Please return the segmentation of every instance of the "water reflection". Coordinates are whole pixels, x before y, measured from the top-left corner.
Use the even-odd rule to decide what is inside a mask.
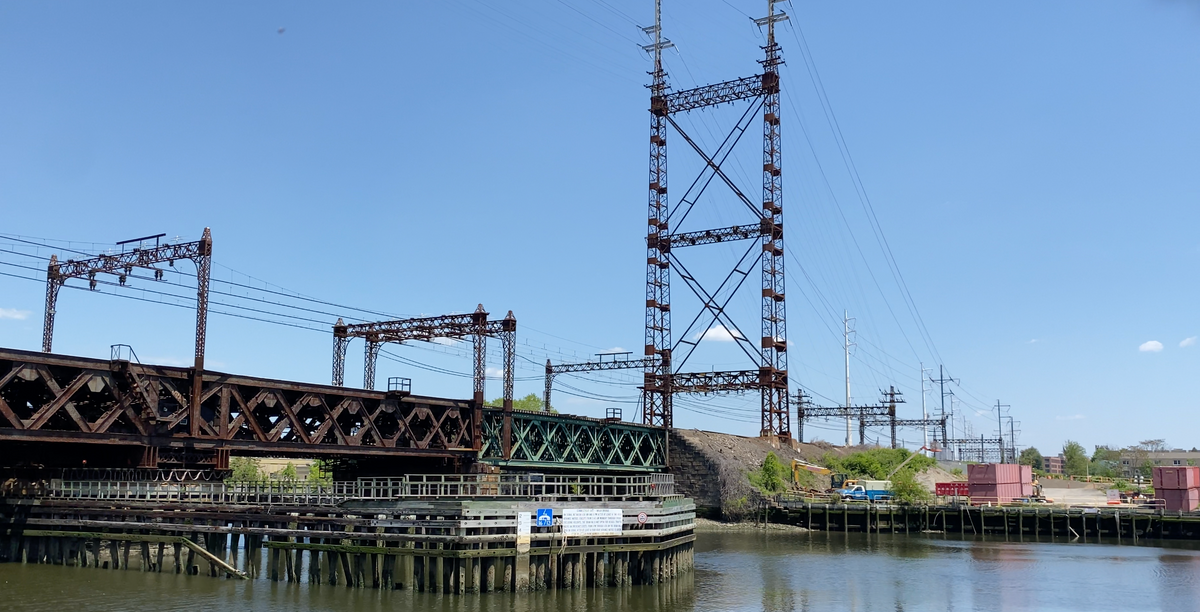
[[[1161,547],[1027,540],[1023,542],[929,534],[906,536],[885,534],[728,532],[702,534],[697,542],[696,571],[689,577],[658,586],[617,589],[577,590],[517,595],[502,593],[458,596],[257,581],[246,582],[164,574],[11,564],[0,565],[0,609],[27,610],[171,611],[194,610],[277,612],[411,610],[415,612],[544,612],[600,610],[667,611],[749,611],[778,612],[839,610],[868,611],[981,610],[985,611],[1137,609],[1187,610],[1200,608],[1200,557],[1196,543],[1173,542]]]

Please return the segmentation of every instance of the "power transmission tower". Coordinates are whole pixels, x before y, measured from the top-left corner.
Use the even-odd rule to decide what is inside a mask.
[[[661,0],[655,0],[655,25],[644,30],[654,41],[642,48],[653,55],[650,113],[651,117],[645,328],[645,362],[642,403],[644,424],[672,428],[672,398],[674,394],[760,391],[761,397],[761,436],[792,437],[788,393],[782,203],[779,66],[783,61],[774,34],[775,24],[788,18],[775,10],[775,0],[768,0],[768,16],[753,21],[768,31],[760,75],[670,93],[662,63],[662,51],[673,45],[662,37]],[[763,197],[761,205],[752,202],[721,167],[761,108],[763,127]],[[681,225],[706,188],[718,178],[755,216],[750,223],[721,228],[681,232],[673,225]],[[705,288],[679,258],[676,249],[741,240],[754,241],[714,292]],[[674,119],[672,115],[747,100],[751,102],[715,152],[705,151]],[[721,326],[754,365],[755,369],[713,372],[685,372],[681,370],[713,325]],[[705,163],[698,177],[671,208],[667,186],[667,133],[670,126]],[[752,343],[726,311],[726,307],[752,272],[756,261],[761,267],[761,343]],[[672,340],[670,283],[673,270],[702,305],[677,342]],[[701,330],[694,339],[688,339],[693,329]]]

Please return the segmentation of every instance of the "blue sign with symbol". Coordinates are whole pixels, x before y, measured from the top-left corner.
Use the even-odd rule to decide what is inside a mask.
[[[553,527],[553,513],[552,509],[537,509],[536,520],[536,527]]]

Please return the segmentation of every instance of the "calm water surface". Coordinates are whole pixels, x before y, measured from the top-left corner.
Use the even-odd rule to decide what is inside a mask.
[[[1001,539],[960,540],[956,537],[809,533],[703,533],[698,537],[695,575],[665,586],[547,593],[447,596],[254,581],[241,581],[147,573],[0,563],[0,610],[127,611],[219,610],[224,612],[407,611],[537,611],[628,610],[632,611],[821,610],[887,611],[960,610],[1200,610],[1200,545],[1189,543],[1158,547],[1090,543],[1006,542]]]

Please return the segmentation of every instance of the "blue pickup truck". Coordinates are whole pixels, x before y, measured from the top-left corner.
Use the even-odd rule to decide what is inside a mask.
[[[843,500],[876,502],[890,499],[892,484],[889,480],[867,480],[848,480],[843,484],[843,488],[838,491]]]

